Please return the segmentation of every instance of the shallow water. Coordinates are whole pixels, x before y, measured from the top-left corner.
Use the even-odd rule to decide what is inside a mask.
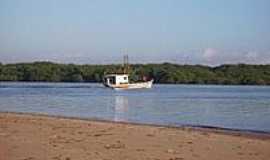
[[[249,130],[270,132],[270,86],[228,86],[206,85],[155,85],[152,89],[117,91],[105,88],[101,84],[85,83],[22,83],[0,82],[0,111],[40,113],[52,115],[56,115],[86,118],[94,118],[117,121],[144,123],[179,126],[184,125],[206,126],[245,130]]]

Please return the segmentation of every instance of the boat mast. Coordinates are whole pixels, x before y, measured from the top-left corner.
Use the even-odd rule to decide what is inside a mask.
[[[124,61],[123,65],[124,69],[124,74],[128,74],[129,70],[128,57],[128,55],[124,55]]]

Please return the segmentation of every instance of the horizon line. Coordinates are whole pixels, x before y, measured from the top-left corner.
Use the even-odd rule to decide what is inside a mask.
[[[186,63],[180,63],[165,61],[163,62],[153,62],[135,63],[128,63],[131,65],[143,65],[156,64],[160,64],[160,65],[164,64],[181,65],[198,66],[216,67],[220,66],[229,65],[262,65],[267,66],[265,65],[270,65],[270,63],[241,63],[243,62],[235,63],[225,63],[216,65],[204,64],[196,63],[198,64]],[[9,65],[22,64],[26,64],[43,63],[51,63],[55,64],[72,65],[101,65],[99,66],[106,65],[123,65],[123,63],[84,63],[68,62],[61,62],[53,61],[43,60],[40,60],[36,61],[26,61],[18,62],[4,63],[0,61],[0,64],[3,65]]]

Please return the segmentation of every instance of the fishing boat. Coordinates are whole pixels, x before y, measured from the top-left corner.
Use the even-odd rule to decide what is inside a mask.
[[[103,81],[104,86],[114,89],[132,89],[147,88],[151,88],[153,83],[153,79],[149,81],[143,82],[141,82],[129,83],[129,78],[128,74],[110,74],[105,76],[104,77],[104,83]]]
[[[146,80],[144,77],[144,81],[137,82],[131,83],[130,84],[129,77],[128,70],[129,72],[128,60],[128,56],[124,56],[124,68],[122,73],[106,74],[104,75],[103,79],[103,83],[105,87],[108,87],[114,89],[134,89],[147,88],[151,88],[154,80],[153,79],[149,80]]]

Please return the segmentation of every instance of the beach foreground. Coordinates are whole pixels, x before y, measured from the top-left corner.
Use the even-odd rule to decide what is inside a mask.
[[[225,131],[218,131],[215,129],[174,128],[155,126],[128,124],[87,120],[72,119],[57,117],[51,117],[38,115],[7,113],[0,113],[0,160],[88,160],[86,159],[102,160],[185,160],[199,159],[216,160],[240,159],[247,160],[268,160],[270,157],[270,140],[269,136],[252,135],[245,133],[240,133]]]

